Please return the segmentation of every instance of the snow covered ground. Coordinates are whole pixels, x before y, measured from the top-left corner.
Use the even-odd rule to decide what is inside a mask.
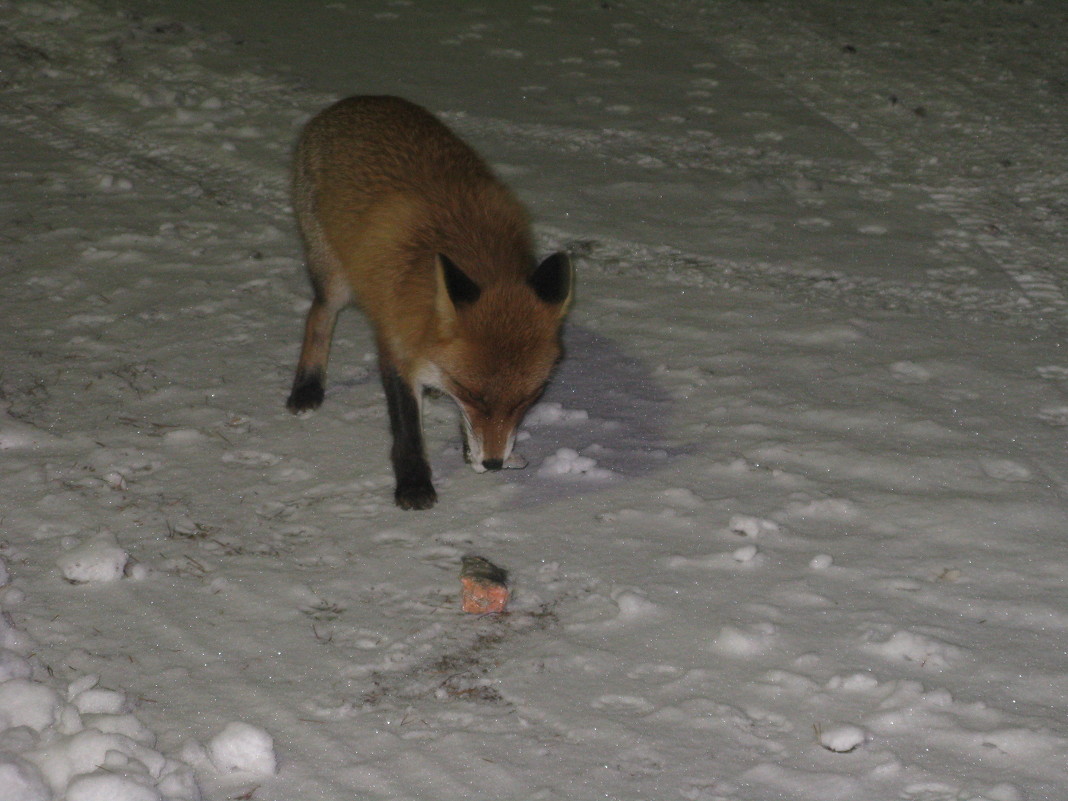
[[[272,0],[9,0],[0,3],[0,692],[1,801],[391,799],[682,799],[708,801],[1061,801],[1068,796],[1068,348],[1068,150],[1068,12],[1057,0],[904,2],[625,0],[541,3],[378,0],[296,4]],[[403,94],[434,109],[479,148],[531,207],[542,247],[571,249],[581,281],[556,382],[525,424],[527,470],[478,476],[462,464],[456,414],[445,401],[428,404],[429,445],[441,501],[431,512],[403,512],[392,506],[385,413],[366,326],[352,313],[339,326],[326,405],[303,419],[283,410],[308,294],[285,192],[287,157],[299,123],[334,98],[355,92]],[[459,559],[477,553],[510,570],[512,613],[479,618],[459,612]]]

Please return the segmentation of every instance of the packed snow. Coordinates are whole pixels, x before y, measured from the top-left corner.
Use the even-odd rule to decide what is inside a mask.
[[[684,799],[688,801],[1063,801],[1068,795],[1068,457],[1068,296],[1067,10],[1056,0],[838,3],[833,0],[631,0],[507,3],[346,0],[299,5],[278,0],[0,0],[0,316],[0,801],[291,801],[295,799]],[[297,418],[284,410],[309,294],[286,192],[289,153],[300,123],[329,102],[351,93],[398,93],[429,107],[477,147],[531,208],[541,252],[567,248],[578,267],[578,290],[564,335],[567,356],[517,438],[527,468],[477,475],[462,463],[457,413],[446,399],[426,403],[426,428],[440,504],[423,513],[393,507],[386,415],[369,330],[354,312],[340,322],[323,409]],[[509,613],[473,616],[460,611],[460,560],[477,554],[509,572]]]

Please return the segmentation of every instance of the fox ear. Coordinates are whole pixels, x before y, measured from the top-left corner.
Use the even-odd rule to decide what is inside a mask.
[[[561,305],[561,314],[571,299],[573,280],[573,270],[569,256],[563,252],[557,252],[541,262],[527,278],[528,283],[540,300],[550,305]]]
[[[474,303],[478,300],[481,294],[481,288],[448,258],[443,254],[438,254],[437,258],[439,279],[445,291],[453,306],[458,307]]]

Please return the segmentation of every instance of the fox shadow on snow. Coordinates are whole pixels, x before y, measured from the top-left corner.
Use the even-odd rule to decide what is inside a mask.
[[[564,357],[552,377],[540,403],[557,403],[567,411],[586,411],[587,418],[538,423],[529,416],[519,429],[527,435],[517,441],[516,448],[530,463],[522,470],[503,470],[484,479],[504,482],[518,488],[509,504],[515,506],[539,505],[590,493],[660,469],[689,451],[689,447],[671,442],[665,433],[667,421],[673,416],[674,400],[654,379],[647,365],[609,340],[581,326],[565,323],[563,331]],[[554,474],[540,472],[546,460],[566,448],[594,460],[598,471],[610,471],[610,477],[577,473]],[[469,470],[462,462],[458,440],[451,439],[443,451],[427,442],[434,477],[438,480]],[[327,389],[328,396],[344,393],[356,386],[379,381],[375,370],[356,377],[335,379]],[[435,403],[452,405],[451,401],[440,399]]]
[[[685,452],[665,435],[666,426],[673,414],[673,397],[652,377],[649,366],[608,339],[578,325],[566,324],[563,333],[565,355],[540,402],[560,404],[565,410],[584,410],[589,418],[547,423],[522,424],[521,430],[530,434],[516,443],[516,450],[530,461],[524,470],[506,470],[500,474],[505,481],[522,486],[512,503],[522,506],[550,503],[573,496],[586,494],[661,469]],[[566,447],[596,461],[595,469],[611,471],[609,477],[576,473],[556,475],[540,472],[545,460]]]

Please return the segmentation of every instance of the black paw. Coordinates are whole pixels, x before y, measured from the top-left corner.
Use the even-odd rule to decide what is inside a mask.
[[[314,375],[305,377],[298,376],[294,384],[286,404],[287,409],[294,414],[318,408],[324,400],[325,392],[321,376]]]
[[[395,491],[395,501],[397,506],[406,510],[424,510],[433,507],[437,501],[437,495],[431,483],[398,484]]]

